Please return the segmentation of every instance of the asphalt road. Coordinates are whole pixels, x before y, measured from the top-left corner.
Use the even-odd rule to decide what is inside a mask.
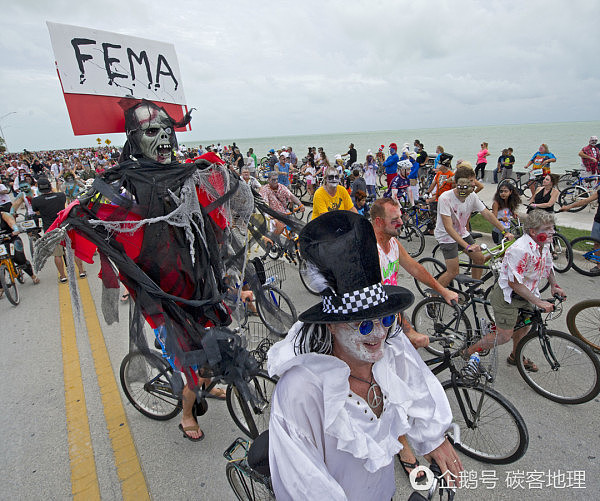
[[[199,420],[206,437],[200,444],[185,440],[177,427],[178,417],[166,422],[150,420],[135,410],[124,397],[119,385],[119,365],[128,351],[127,304],[120,305],[121,322],[107,326],[100,313],[100,283],[97,277],[98,264],[88,265],[88,279],[78,280],[79,286],[87,281],[97,312],[90,313],[90,305],[85,306],[86,319],[74,322],[78,345],[71,353],[66,348],[64,314],[61,340],[61,290],[64,299],[67,286],[58,284],[53,263],[49,262],[40,274],[41,283],[35,287],[28,278],[20,288],[22,300],[17,308],[4,299],[0,301],[0,321],[3,343],[2,385],[0,397],[3,402],[0,465],[4,477],[0,499],[67,499],[72,496],[72,473],[82,466],[70,459],[68,428],[75,421],[66,414],[75,405],[77,419],[87,416],[91,447],[91,469],[95,469],[100,497],[105,500],[145,497],[122,489],[132,474],[123,474],[136,458],[123,467],[122,451],[114,437],[114,430],[130,429],[143,476],[142,485],[154,500],[190,499],[231,500],[233,496],[225,477],[226,462],[222,455],[227,446],[240,435],[229,415],[224,402],[210,400],[208,413]],[[516,463],[502,466],[488,465],[463,457],[465,468],[472,472],[469,487],[458,491],[457,499],[543,500],[600,499],[600,431],[598,427],[599,398],[577,407],[555,404],[533,392],[520,377],[516,369],[505,364],[509,344],[499,348],[499,374],[496,388],[518,408],[527,423],[530,441],[526,455]],[[599,278],[584,277],[572,271],[558,278],[569,297],[567,306],[589,297],[598,297]],[[303,288],[294,268],[288,265],[284,286],[299,312],[316,302]],[[79,365],[86,402],[79,398],[69,403],[66,395],[73,395],[73,371]],[[397,467],[397,499],[407,499],[412,490],[403,472]],[[569,471],[585,472],[582,489],[575,489],[568,476]],[[110,364],[109,371],[100,371],[102,346],[98,346],[98,339],[106,346]],[[114,420],[110,403],[118,403],[119,396],[127,418]],[[566,331],[565,314],[552,323],[553,328]],[[77,363],[64,366],[63,356],[78,357]],[[412,279],[405,273],[405,285],[417,294]],[[497,478],[494,488],[491,484],[481,483],[484,476]],[[111,376],[119,391],[108,392]],[[97,318],[102,336],[98,337],[93,327]],[[433,240],[429,237],[425,255],[430,252]],[[79,497],[93,500],[83,491]],[[448,378],[446,372],[440,375],[441,380]]]

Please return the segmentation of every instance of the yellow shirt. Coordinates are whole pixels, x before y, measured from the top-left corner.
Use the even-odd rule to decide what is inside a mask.
[[[313,210],[312,219],[316,218],[325,212],[339,210],[351,210],[354,206],[347,190],[343,186],[338,185],[334,196],[330,196],[324,187],[320,187],[315,193],[313,200]]]

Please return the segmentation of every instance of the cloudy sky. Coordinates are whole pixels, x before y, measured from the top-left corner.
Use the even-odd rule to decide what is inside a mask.
[[[90,146],[96,136],[74,136],[56,73],[46,21],[76,25],[174,43],[178,56],[188,106],[197,108],[190,133],[183,134],[179,142],[208,139],[500,124],[598,120],[600,88],[599,41],[600,2],[593,0],[390,0],[208,1],[144,2],[136,0],[53,0],[21,0],[3,4],[0,32],[2,63],[0,67],[0,118],[0,122],[10,150]],[[102,136],[122,144],[125,135]]]

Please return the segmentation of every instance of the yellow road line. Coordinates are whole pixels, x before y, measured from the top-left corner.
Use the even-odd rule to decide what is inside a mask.
[[[131,500],[140,501],[150,498],[145,479],[143,474],[115,378],[94,303],[92,298],[87,279],[78,281],[85,320],[104,410],[105,418],[115,457],[115,463],[118,477],[121,483],[122,496],[125,501]]]
[[[71,469],[71,484],[72,492],[74,500],[100,500],[100,494],[95,462],[92,445],[78,351],[76,339],[76,334],[69,291],[67,286],[59,285],[59,299],[62,339],[62,347],[65,393],[66,413],[70,461]]]

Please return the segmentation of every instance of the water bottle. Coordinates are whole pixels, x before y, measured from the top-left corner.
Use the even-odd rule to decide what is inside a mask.
[[[264,284],[262,285],[265,286],[270,285],[275,283],[276,281],[276,276],[272,276],[267,278]]]
[[[467,364],[464,371],[466,374],[473,375],[473,376],[477,375],[479,371],[480,357],[478,353],[476,352],[471,355]]]

